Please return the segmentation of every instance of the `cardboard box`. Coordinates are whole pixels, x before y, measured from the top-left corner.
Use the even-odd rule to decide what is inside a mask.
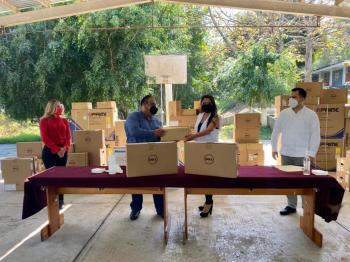
[[[167,127],[163,128],[166,130],[165,136],[161,137],[161,141],[163,142],[170,141],[177,141],[184,140],[185,136],[189,134],[190,134],[191,131],[189,127]]]
[[[102,102],[97,102],[96,107],[96,108],[101,109],[117,109],[117,106],[115,101],[106,101]]]
[[[2,176],[4,180],[5,187],[5,191],[22,191],[24,188],[24,182],[27,178],[35,173],[35,167],[34,158],[8,158],[1,160],[1,166]]]
[[[177,172],[178,159],[177,156],[177,142],[161,142],[159,143],[136,143],[126,145],[127,157],[127,177],[132,177],[149,176],[171,174],[176,174]]]
[[[297,84],[296,82],[296,87],[303,88],[307,93],[307,97],[320,97],[321,95],[322,90],[323,86],[323,82],[298,82]]]
[[[345,107],[345,118],[350,118],[350,105],[348,104],[346,104]]]
[[[115,109],[91,109],[89,113],[89,129],[93,130],[102,129],[111,129],[114,127],[114,123],[118,120],[118,111]]]
[[[320,101],[321,104],[345,104],[347,103],[348,89],[344,88],[340,88],[342,89],[324,89],[321,94]]]
[[[237,144],[231,143],[207,143],[189,142],[185,144],[185,173],[188,174],[214,176],[232,178],[236,178],[238,171],[238,148]]]
[[[289,96],[276,96],[275,99],[275,105],[276,115],[277,117],[280,113],[280,112],[289,107],[288,105],[289,103]]]
[[[196,121],[196,116],[177,116],[175,117],[171,117],[170,120],[169,125],[179,126],[186,127],[194,128]]]
[[[337,164],[336,169],[337,172],[350,172],[350,159],[348,159],[345,157],[339,157],[335,160],[337,160]]]
[[[344,144],[344,156],[349,149],[350,151],[350,119],[345,119],[345,126],[344,130],[345,128]],[[349,160],[350,162],[350,158],[349,156]]]
[[[92,109],[92,103],[90,102],[73,102],[72,104],[72,108],[73,110],[88,109]]]
[[[238,113],[240,114],[235,114],[234,122],[235,126],[238,130],[248,129],[255,128],[260,128],[261,124],[261,117],[260,113]]]
[[[34,163],[35,173],[39,173],[45,171],[46,169],[42,159],[38,158],[34,158]]]
[[[201,110],[201,102],[199,99],[198,101],[194,101],[194,103],[193,106],[194,104],[194,109],[197,110]]]
[[[305,101],[304,100],[304,105],[312,105],[310,106],[314,105],[318,105],[320,101],[320,98],[318,97],[308,97],[308,95]]]
[[[181,106],[181,101],[169,101],[168,104],[168,115],[169,117],[173,117],[180,116],[182,112]]]
[[[344,137],[344,116],[345,112],[344,105],[338,104],[321,104],[316,107],[316,112],[319,118],[320,124],[321,138],[336,139],[340,139]]]
[[[115,134],[118,148],[119,147],[125,147],[127,139],[127,137],[125,131],[125,120],[119,120],[115,122]]]
[[[289,95],[285,95],[281,96],[276,96],[275,99],[275,108],[279,108],[288,107],[289,105]]]
[[[104,149],[93,150],[90,152],[88,152],[88,159],[89,165],[94,166],[107,166],[107,155],[106,148],[102,148]]]
[[[182,115],[185,116],[196,116],[196,109],[183,109],[182,111]]]
[[[75,149],[75,153],[85,153],[85,152],[89,153],[89,164],[93,166],[104,166],[107,164],[106,151],[104,136],[104,130],[85,130],[83,131],[77,131],[74,133]]]
[[[260,128],[240,128],[234,127],[233,130],[233,141],[237,143],[259,143],[260,137]]]
[[[263,166],[264,164],[264,153],[263,146],[262,144],[254,143],[241,144],[243,143],[239,144],[239,164],[242,166],[249,166],[258,165]]]
[[[68,153],[74,153],[75,152],[74,143],[71,143]]]
[[[349,190],[350,188],[349,189],[350,181],[350,174],[347,172],[336,172],[336,178],[338,182],[344,189],[345,190]]]
[[[77,123],[80,128],[84,130],[88,130],[89,128],[89,115],[90,109],[76,109],[78,110],[72,109],[71,112],[71,116],[73,120]]]
[[[340,155],[342,150],[344,141],[343,139],[322,139],[320,145],[319,149],[316,156],[316,167],[320,169],[331,171],[337,170],[336,169],[337,164],[336,157],[336,153],[337,147],[339,151],[340,149]]]
[[[126,147],[115,147],[114,150],[114,155],[116,159],[118,165],[122,166],[126,166],[127,164],[127,160]]]
[[[67,166],[73,166],[77,167],[82,166],[89,166],[88,157],[88,153],[86,152],[82,153],[72,153],[68,154]]]
[[[105,148],[104,131],[105,130],[78,130],[80,131],[75,131],[74,136],[75,152],[79,153],[83,152],[87,152],[89,151],[85,149],[94,148],[92,149],[99,148],[97,149],[104,148]]]
[[[17,152],[17,156],[23,158],[30,158],[34,157],[41,158],[42,156],[42,149],[43,147],[42,142],[20,142],[16,143]]]

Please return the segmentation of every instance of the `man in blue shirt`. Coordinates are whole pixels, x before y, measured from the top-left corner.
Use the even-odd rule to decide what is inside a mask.
[[[159,120],[154,116],[158,112],[157,104],[155,98],[151,95],[146,95],[141,101],[141,111],[131,113],[127,118],[125,124],[125,128],[127,139],[127,143],[135,143],[156,142],[160,142],[160,137],[164,136],[165,132]],[[143,194],[132,194],[132,201],[130,205],[131,209],[130,218],[132,220],[136,220],[139,216],[142,208],[143,198]],[[154,203],[156,211],[159,216],[163,217],[163,206],[164,200],[162,195],[153,195]]]

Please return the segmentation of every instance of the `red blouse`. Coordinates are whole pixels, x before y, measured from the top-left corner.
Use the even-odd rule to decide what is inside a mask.
[[[40,131],[42,140],[45,145],[50,148],[51,152],[55,154],[59,152],[61,147],[65,147],[67,152],[68,152],[70,145],[70,141],[71,137],[70,132],[68,120],[64,118],[58,117],[53,117],[51,118],[42,118],[40,121]]]

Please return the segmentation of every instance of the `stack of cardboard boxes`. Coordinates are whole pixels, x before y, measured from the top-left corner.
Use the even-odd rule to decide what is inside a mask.
[[[105,140],[104,130],[82,130],[80,131],[75,131],[74,136],[74,142],[75,156],[83,161],[84,159],[86,162],[86,156],[88,159],[86,165],[97,166],[107,166],[107,160]],[[77,153],[81,153],[78,156]]]
[[[172,126],[182,126],[186,127],[195,128],[194,127],[196,120],[196,116],[200,109],[200,101],[194,101],[194,108],[192,109],[182,109],[181,101],[169,101],[168,106],[167,119],[169,119],[169,124]]]
[[[14,191],[12,190],[20,191],[24,189],[24,182],[26,178],[36,173],[45,170],[41,159],[42,153],[42,142],[18,142],[17,145],[17,157],[8,158],[1,160],[1,166],[2,176],[4,180],[4,187],[6,191]]]
[[[89,166],[88,152],[84,152],[78,153],[75,151],[75,145],[73,144],[72,143],[70,149],[68,153],[67,166],[72,166],[76,167]]]
[[[337,165],[336,160],[336,154],[342,155],[345,151],[344,150],[345,118],[345,104],[347,101],[347,89],[325,89],[321,91],[320,104],[315,107],[315,110],[319,118],[321,135],[321,142],[319,150],[316,157],[316,163],[318,167],[327,170],[335,170]]]
[[[263,145],[259,143],[261,123],[261,115],[258,113],[241,113],[235,115],[235,124],[233,132],[233,140],[239,144],[239,161],[240,165],[250,166],[253,165],[264,165],[264,156]]]
[[[326,170],[335,170],[337,165],[336,158],[337,151],[342,156],[346,149],[346,131],[349,130],[345,105],[347,102],[347,89],[323,89],[323,84],[319,82],[301,82],[296,84],[296,87],[300,87],[307,91],[307,98],[305,102],[305,105],[316,112],[319,118],[320,124],[321,141],[319,150],[316,156],[316,164],[318,168]],[[281,98],[275,98],[275,102],[281,100]],[[275,112],[278,112],[277,107]]]
[[[72,103],[72,108],[71,115],[74,121],[84,130],[104,130],[106,147],[109,148],[120,147],[124,147],[126,142],[126,137],[124,127],[125,121],[121,120],[118,120],[118,111],[117,106],[115,101],[107,101],[103,102],[97,102],[96,108],[92,108],[92,103],[88,102],[80,102]]]

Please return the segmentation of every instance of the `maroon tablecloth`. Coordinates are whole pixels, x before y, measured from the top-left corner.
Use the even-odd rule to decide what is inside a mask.
[[[282,189],[291,188],[317,188],[316,201],[316,214],[324,218],[326,222],[336,220],[341,206],[344,190],[334,178],[330,176],[314,176],[316,175],[304,176],[301,172],[285,173],[273,167],[254,166],[252,167],[240,167],[238,178],[225,178],[194,175],[189,175],[184,173],[184,168],[180,166],[177,174],[131,178],[126,177],[125,167],[123,167],[124,173],[115,175],[101,174],[91,174],[91,167],[55,167],[28,178],[28,180],[25,184],[25,190],[23,208],[23,219],[32,215],[39,211],[46,206],[45,193],[42,189],[43,186],[98,188],[139,187],[165,187],[194,188],[278,188]]]

